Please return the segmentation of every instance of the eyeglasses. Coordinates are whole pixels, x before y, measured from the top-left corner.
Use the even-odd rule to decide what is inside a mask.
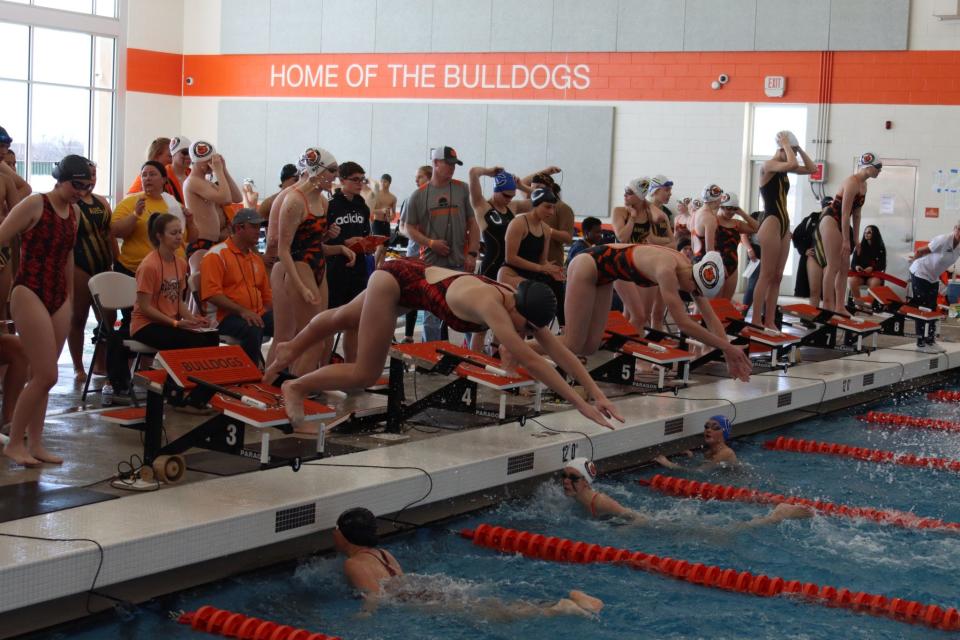
[[[76,180],[70,180],[70,184],[75,190],[83,192],[92,190],[95,185],[91,182],[87,182]]]
[[[575,483],[584,479],[582,476],[573,474],[566,473],[562,473],[560,477],[563,479],[568,480],[572,483]]]

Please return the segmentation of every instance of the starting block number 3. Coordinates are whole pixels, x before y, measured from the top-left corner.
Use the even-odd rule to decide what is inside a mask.
[[[226,433],[225,442],[228,446],[235,446],[237,443],[237,439],[238,433],[237,426],[233,424],[229,424],[226,429]]]
[[[567,462],[577,457],[577,449],[578,445],[575,443],[570,444],[562,445],[562,462]]]

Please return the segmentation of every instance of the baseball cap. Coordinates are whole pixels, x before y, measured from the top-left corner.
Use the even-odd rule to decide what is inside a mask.
[[[246,207],[239,210],[235,215],[232,221],[232,225],[245,224],[253,224],[262,225],[265,221],[258,213],[257,211],[251,208]]]
[[[295,177],[299,175],[299,171],[296,165],[287,163],[283,166],[280,173],[280,181],[281,183],[291,178]]]
[[[463,165],[462,161],[458,159],[457,152],[452,147],[446,146],[433,148],[431,154],[431,160],[442,160],[450,164]]]

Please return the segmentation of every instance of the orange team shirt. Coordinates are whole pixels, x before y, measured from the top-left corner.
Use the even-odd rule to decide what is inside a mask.
[[[243,254],[230,237],[225,241],[213,246],[203,258],[201,264],[201,298],[205,302],[215,295],[222,294],[233,302],[262,316],[272,304],[272,294],[266,268],[260,255],[254,251]],[[218,323],[231,312],[224,309],[217,308]]]
[[[156,249],[146,256],[136,270],[136,281],[137,293],[149,293],[152,306],[171,319],[179,319],[180,302],[187,285],[188,266],[186,261],[178,255],[174,262],[164,262]],[[144,327],[155,322],[144,314],[137,301],[134,306],[131,324],[131,338]]]
[[[181,204],[185,202],[182,190],[182,186],[173,169],[171,163],[166,166],[167,181],[164,190],[174,196]],[[127,192],[129,194],[142,192],[143,190],[141,177],[138,173]],[[188,176],[191,170],[188,168],[186,172]]]

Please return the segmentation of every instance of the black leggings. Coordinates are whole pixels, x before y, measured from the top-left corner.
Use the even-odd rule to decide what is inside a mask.
[[[161,351],[165,350],[217,346],[219,342],[218,331],[193,331],[156,323],[152,323],[143,327],[131,337],[135,340]]]

